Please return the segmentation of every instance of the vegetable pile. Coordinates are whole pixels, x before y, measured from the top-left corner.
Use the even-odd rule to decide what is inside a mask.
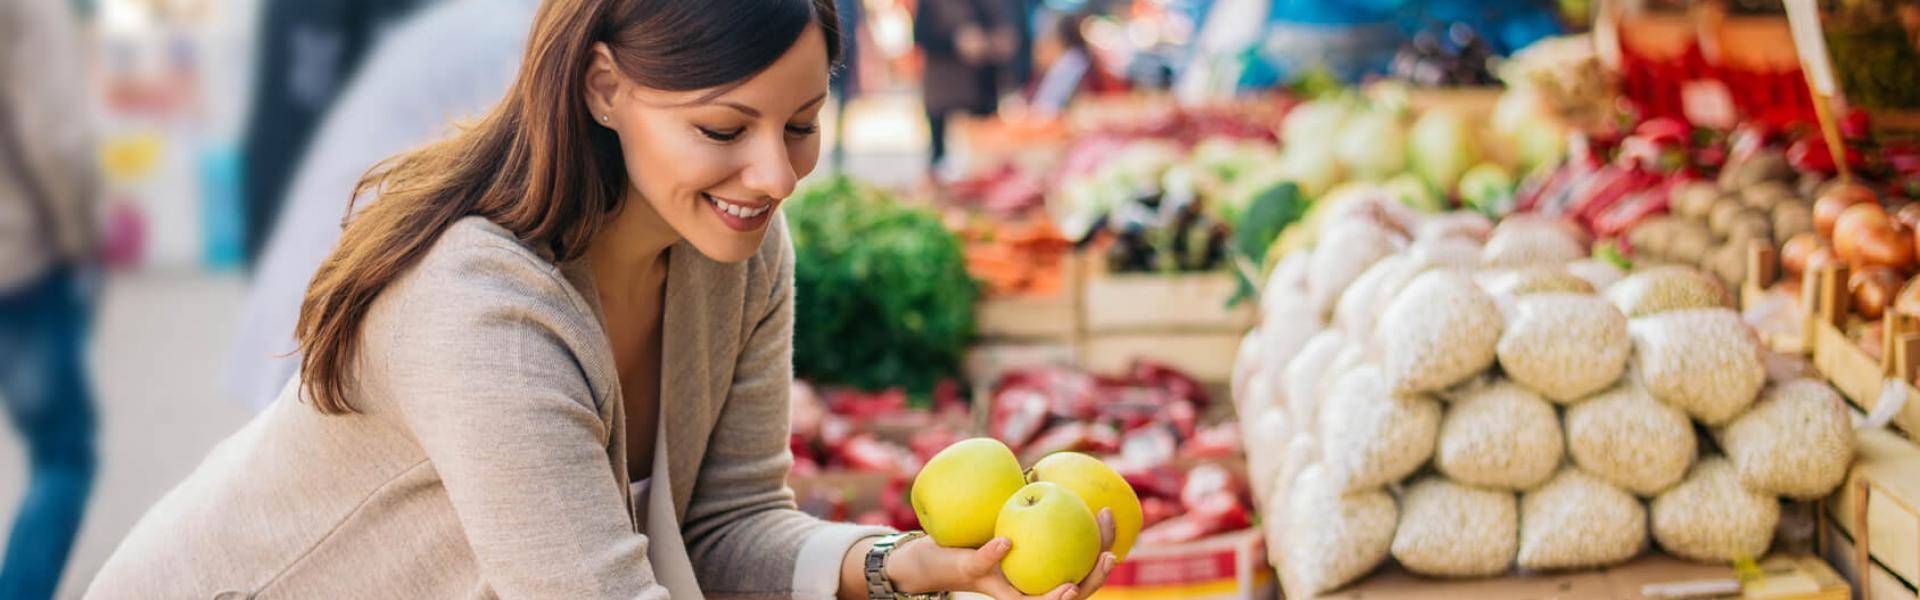
[[[1188,542],[1219,533],[1241,530],[1251,525],[1252,505],[1243,474],[1223,462],[1241,453],[1241,428],[1232,422],[1203,426],[1200,417],[1211,404],[1205,388],[1190,376],[1151,362],[1137,362],[1127,374],[1097,375],[1060,367],[1040,367],[1009,372],[991,389],[988,434],[1012,447],[1023,465],[1030,465],[1049,454],[1070,450],[1095,455],[1112,467],[1139,493],[1146,525],[1139,538],[1141,545]]]
[[[1571,221],[1531,214],[1516,214],[1497,223],[1468,212],[1428,214],[1409,209],[1380,188],[1362,188],[1317,222],[1319,245],[1290,254],[1276,266],[1262,293],[1262,325],[1248,335],[1233,376],[1233,393],[1246,440],[1251,484],[1268,532],[1270,558],[1294,591],[1317,594],[1347,586],[1391,558],[1412,572],[1438,577],[1484,577],[1511,570],[1603,567],[1631,560],[1653,542],[1670,554],[1697,561],[1723,562],[1764,556],[1779,520],[1781,498],[1819,498],[1838,487],[1852,458],[1852,433],[1846,404],[1826,383],[1784,370],[1770,377],[1766,354],[1719,281],[1690,267],[1666,266],[1628,272],[1586,255],[1586,229]]]

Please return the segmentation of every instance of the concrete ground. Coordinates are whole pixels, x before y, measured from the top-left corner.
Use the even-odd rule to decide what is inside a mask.
[[[95,573],[147,507],[194,468],[210,448],[247,421],[252,411],[229,399],[223,387],[225,365],[245,293],[245,283],[239,276],[182,269],[164,269],[114,276],[107,284],[90,357],[100,416],[100,466],[82,530],[67,569],[59,598],[78,598]],[[909,94],[876,95],[855,102],[848,128],[848,171],[857,177],[887,186],[918,186],[924,174],[925,131],[917,98]],[[0,432],[0,523],[9,522],[25,483],[24,455],[17,436]],[[963,151],[964,140],[955,140],[956,153]],[[823,157],[821,173],[829,169]]]

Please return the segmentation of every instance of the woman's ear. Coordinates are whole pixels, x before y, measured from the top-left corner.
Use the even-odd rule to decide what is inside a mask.
[[[617,103],[622,81],[616,64],[607,45],[603,42],[596,42],[592,48],[592,55],[585,78],[585,90],[586,102],[594,120],[602,126],[611,127],[613,108]]]

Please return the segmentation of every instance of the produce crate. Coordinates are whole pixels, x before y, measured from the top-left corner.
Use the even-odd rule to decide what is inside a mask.
[[[1250,301],[1231,308],[1226,306],[1237,285],[1228,273],[1112,273],[1097,267],[1088,269],[1082,285],[1081,334],[1078,353],[1082,367],[1099,372],[1122,371],[1136,359],[1149,359],[1168,364],[1208,383],[1228,382],[1241,339],[1256,322],[1256,304]]]
[[[1825,553],[1854,576],[1865,597],[1874,597],[1877,590],[1893,590],[1884,582],[1874,583],[1872,573],[1876,568],[1906,588],[1905,596],[1895,593],[1891,597],[1913,597],[1912,582],[1920,581],[1920,447],[1905,439],[1884,430],[1866,430],[1859,433],[1857,444],[1859,455],[1845,483],[1828,502],[1821,539],[1827,546]],[[1836,551],[1835,539],[1846,544],[1845,550]],[[1865,582],[1857,577],[1863,573],[1870,576]]]
[[[1440,580],[1418,577],[1393,564],[1356,585],[1318,598],[1345,600],[1456,599],[1461,600],[1530,600],[1548,598],[1635,599],[1657,597],[1645,594],[1644,586],[1710,580],[1734,580],[1734,570],[1729,566],[1693,563],[1653,552],[1622,566],[1598,570],[1557,573],[1529,574],[1477,580]],[[1775,600],[1842,600],[1848,598],[1851,586],[1821,559],[1811,555],[1775,556],[1760,563],[1767,576],[1767,586],[1748,586],[1744,598]],[[1314,596],[1289,594],[1288,598],[1310,598]]]
[[[1865,564],[1866,574],[1863,578],[1853,557],[1856,550],[1851,541],[1837,526],[1825,526],[1821,538],[1824,548],[1823,557],[1859,591],[1856,597],[1862,600],[1920,600],[1920,594],[1876,561]]]
[[[1746,314],[1767,302],[1788,301],[1789,319],[1797,325],[1793,331],[1757,331],[1763,343],[1773,351],[1781,354],[1804,355],[1810,353],[1814,326],[1813,315],[1808,308],[1817,304],[1818,285],[1806,285],[1817,278],[1805,278],[1797,290],[1791,287],[1795,282],[1778,282],[1778,254],[1770,244],[1755,242],[1748,254],[1747,272],[1752,275],[1746,278],[1739,292],[1742,313]]]
[[[1240,531],[1227,533],[1187,543],[1137,547],[1126,560],[1115,566],[1105,586],[1091,597],[1096,600],[1159,600],[1163,599],[1222,600],[1258,600],[1274,598],[1277,590],[1273,573],[1267,566],[1263,534],[1257,527]]]
[[[1058,293],[1017,295],[982,298],[976,305],[975,316],[977,335],[984,339],[998,341],[1003,340],[1024,341],[1047,340],[1071,342],[1078,334],[1082,278],[1080,271],[1083,260],[1075,253],[1069,252],[1062,259],[1062,288]]]
[[[1920,433],[1920,391],[1913,387],[1914,375],[1920,372],[1920,330],[1912,317],[1884,319],[1891,326],[1884,332],[1881,357],[1877,359],[1853,341],[1842,328],[1847,316],[1848,295],[1844,289],[1848,269],[1842,266],[1825,269],[1808,277],[1818,279],[1808,284],[1816,286],[1812,338],[1812,348],[1815,367],[1857,407],[1872,414],[1886,385],[1894,385],[1906,398],[1904,405],[1891,421],[1910,436]]]
[[[1096,271],[1089,274],[1084,283],[1084,320],[1086,329],[1091,333],[1142,331],[1238,331],[1243,333],[1255,323],[1255,303],[1249,301],[1232,308],[1225,305],[1236,289],[1236,283],[1231,274],[1221,272],[1166,274],[1151,273],[1125,274]]]

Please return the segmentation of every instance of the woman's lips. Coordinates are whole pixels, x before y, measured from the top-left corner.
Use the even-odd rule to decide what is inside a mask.
[[[778,202],[746,203],[719,198],[706,193],[701,193],[702,198],[707,206],[730,228],[743,232],[751,232],[759,229],[769,220]]]

